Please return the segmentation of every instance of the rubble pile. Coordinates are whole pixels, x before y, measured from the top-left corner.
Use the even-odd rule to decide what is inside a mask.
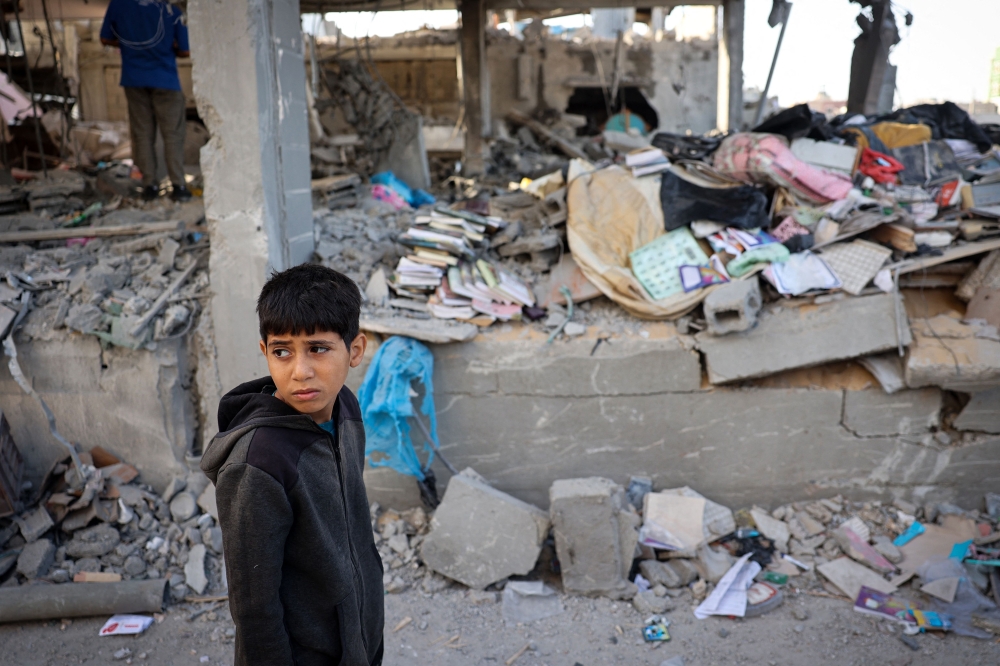
[[[162,213],[108,206],[86,218],[87,226],[66,227],[64,220],[27,213],[0,218],[14,232],[26,232],[25,240],[0,247],[0,273],[6,281],[0,292],[0,327],[5,330],[14,316],[24,316],[17,338],[47,340],[63,333],[59,329],[98,336],[104,343],[135,349],[153,349],[158,341],[183,336],[193,328],[207,293],[207,277],[208,236],[188,230],[183,220],[163,220]],[[58,239],[44,240],[54,234]]]
[[[430,517],[421,507],[400,512],[372,505],[372,526],[385,568],[386,590],[393,594],[415,586],[431,594],[458,582],[469,587],[468,598],[474,603],[502,601],[507,621],[528,622],[562,612],[558,593],[628,600],[643,619],[647,641],[670,639],[649,637],[670,625],[668,613],[691,609],[699,620],[712,615],[751,617],[766,614],[794,595],[832,596],[850,601],[858,611],[877,615],[890,606],[896,609],[881,618],[902,625],[903,632],[944,631],[981,638],[1000,636],[1000,530],[1000,495],[986,495],[986,511],[964,509],[946,502],[852,501],[839,496],[785,504],[769,510],[754,505],[734,512],[686,487],[653,492],[650,478],[633,477],[627,488],[600,477],[557,480],[550,489],[551,503],[548,514],[494,489],[470,468],[452,478],[439,508]]]
[[[226,593],[222,532],[218,526],[214,489],[200,472],[173,479],[162,496],[140,481],[138,470],[98,446],[77,454],[82,464],[79,471],[69,457],[54,466],[47,476],[36,501],[18,514],[0,521],[0,587],[78,582],[99,583],[151,579],[166,579],[174,602],[195,595]]]

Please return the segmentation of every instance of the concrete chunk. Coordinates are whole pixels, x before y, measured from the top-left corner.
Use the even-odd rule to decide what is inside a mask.
[[[907,385],[912,388],[935,386],[957,391],[972,392],[990,389],[1000,385],[1000,342],[993,326],[965,324],[944,314],[929,319],[915,320],[913,328],[914,340],[907,354],[905,366],[905,377]]]
[[[51,541],[43,538],[35,541],[24,546],[18,558],[16,571],[29,580],[43,576],[47,573],[54,561],[55,547]]]
[[[213,519],[218,520],[218,511],[216,497],[216,490],[214,484],[209,484],[198,498],[197,505],[205,512],[213,517]]]
[[[557,553],[560,561],[564,589],[568,592],[589,595],[601,595],[613,598],[631,598],[637,589],[627,579],[638,538],[637,528],[640,520],[628,503],[623,488],[607,478],[593,477],[577,479],[556,480],[550,488],[550,508]]]
[[[721,335],[748,330],[754,326],[762,303],[758,279],[754,276],[748,279],[733,281],[714,290],[704,300],[704,311],[709,332],[715,335]]]
[[[889,395],[879,390],[847,391],[845,396],[844,421],[846,427],[859,436],[904,435],[922,434],[939,425],[939,417],[942,404],[941,390],[935,388],[914,390],[905,390]]]
[[[548,516],[538,508],[516,499],[491,487],[471,469],[451,478],[443,499],[431,522],[431,530],[422,543],[421,558],[430,569],[475,589],[482,589],[494,582],[510,576],[528,574],[534,567],[549,527]]]
[[[51,516],[43,506],[39,505],[36,509],[14,519],[18,525],[21,533],[26,542],[30,543],[33,542],[54,526]]]
[[[1000,433],[1000,389],[995,389],[988,391],[981,391],[972,394],[970,400],[953,423],[954,427],[960,430],[965,430],[983,432],[994,434]]]
[[[184,568],[186,585],[198,594],[202,594],[207,586],[208,582],[205,572],[204,561],[206,550],[204,544],[197,544],[190,549],[187,562]]]
[[[706,358],[710,382],[716,384],[766,376],[787,370],[872,354],[910,344],[911,338],[905,313],[900,312],[899,333],[901,340],[897,340],[896,309],[893,295],[887,294],[855,298],[850,298],[816,307],[781,308],[759,315],[757,326],[745,332],[720,337],[704,333],[697,335],[698,344]]]

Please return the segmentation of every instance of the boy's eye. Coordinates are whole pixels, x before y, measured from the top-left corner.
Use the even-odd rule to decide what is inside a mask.
[[[281,358],[289,356],[290,354],[289,350],[285,349],[277,349],[273,351],[274,356]]]
[[[320,346],[315,346],[311,348],[311,352],[314,353],[318,353],[320,354],[329,351],[329,348]]]

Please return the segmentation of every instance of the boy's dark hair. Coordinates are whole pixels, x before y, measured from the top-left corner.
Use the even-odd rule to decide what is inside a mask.
[[[303,264],[271,275],[263,287],[257,302],[257,310],[261,339],[266,342],[269,335],[298,334],[310,335],[317,331],[330,331],[338,333],[349,346],[359,332],[359,320],[362,297],[356,284],[347,276],[332,269],[316,264]]]

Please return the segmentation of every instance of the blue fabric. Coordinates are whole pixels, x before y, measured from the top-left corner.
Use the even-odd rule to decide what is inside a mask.
[[[335,425],[332,419],[328,421],[318,424],[319,427],[330,434],[336,437]]]
[[[161,0],[111,0],[106,13],[100,35],[102,39],[119,40],[122,59],[122,73],[120,85],[124,87],[146,87],[171,90],[181,90],[177,69],[175,51],[189,51],[188,32],[183,22],[181,10]]]
[[[412,208],[418,208],[422,205],[427,204],[433,204],[436,200],[434,196],[421,189],[413,189],[400,179],[391,171],[385,171],[373,175],[370,179],[371,183],[376,184],[380,184],[393,188]]]
[[[420,411],[427,417],[433,446],[437,448],[438,442],[433,395],[433,355],[422,343],[410,338],[394,336],[384,342],[372,360],[358,394],[366,436],[366,457],[373,467],[389,467],[401,473],[424,480],[423,468],[429,467],[435,451],[428,442],[424,441],[423,450],[427,456],[426,466],[422,466],[410,437],[410,428],[407,418],[415,416],[410,394],[411,382],[416,380],[424,385],[424,397]]]

